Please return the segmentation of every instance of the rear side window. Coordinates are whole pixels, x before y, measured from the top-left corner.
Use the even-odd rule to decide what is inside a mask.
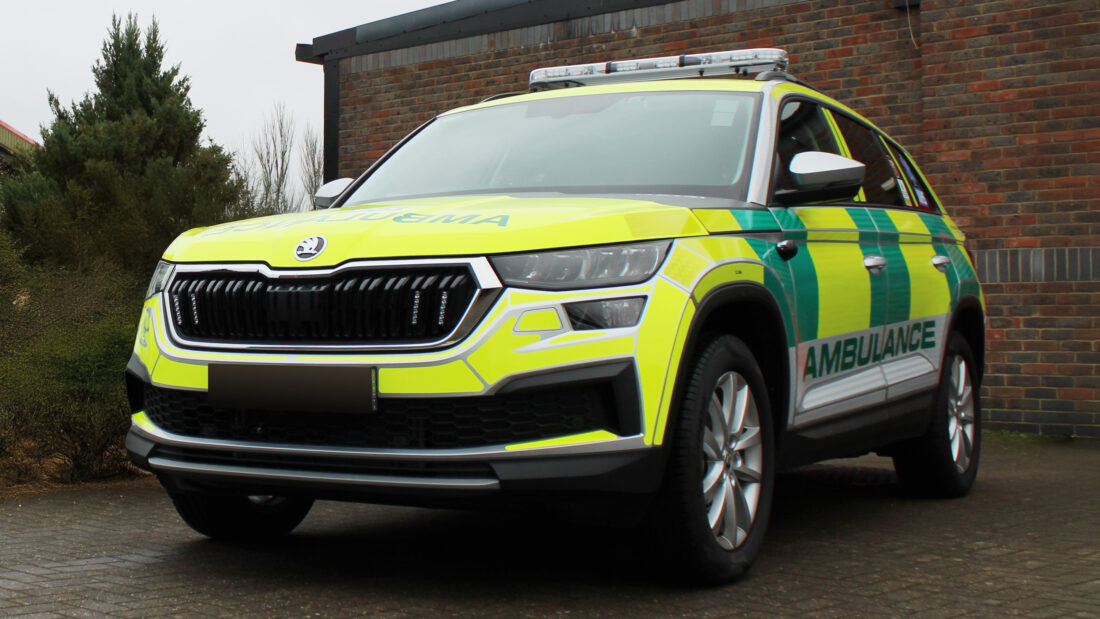
[[[789,165],[795,155],[802,152],[817,151],[840,154],[839,148],[826,118],[820,106],[812,102],[795,100],[786,102],[781,109],[778,136],[776,146],[775,189],[796,189],[789,173]]]
[[[888,147],[893,155],[913,191],[913,201],[917,207],[929,211],[935,211],[930,192],[904,153],[898,148],[892,144],[887,143]]]
[[[837,112],[835,118],[838,126],[848,146],[852,158],[866,164],[866,174],[862,188],[867,202],[877,204],[895,206],[906,206],[907,202],[903,183],[892,161],[883,147],[883,143],[871,129]]]

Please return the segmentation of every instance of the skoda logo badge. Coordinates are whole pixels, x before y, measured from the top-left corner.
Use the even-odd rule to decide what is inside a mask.
[[[296,247],[294,251],[295,257],[301,261],[306,261],[314,258],[322,252],[326,245],[326,239],[322,236],[311,236],[301,241]]]

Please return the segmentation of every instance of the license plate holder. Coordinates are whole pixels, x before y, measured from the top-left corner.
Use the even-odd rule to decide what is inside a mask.
[[[208,396],[211,406],[216,408],[311,412],[317,413],[330,412],[357,414],[369,414],[377,409],[377,368],[357,366],[318,366],[223,364],[209,364],[208,369]]]

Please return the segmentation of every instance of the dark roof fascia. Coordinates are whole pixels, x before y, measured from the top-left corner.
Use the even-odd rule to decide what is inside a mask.
[[[312,44],[297,44],[295,60],[318,64],[346,57],[405,48],[566,20],[593,16],[611,12],[667,4],[670,0],[457,0],[363,25],[315,38]]]

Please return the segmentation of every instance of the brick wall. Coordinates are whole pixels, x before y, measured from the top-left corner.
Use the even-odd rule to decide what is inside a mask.
[[[1100,108],[1095,58],[1100,49],[1100,4],[1094,0],[1053,2],[995,1],[958,3],[940,0],[923,6],[923,74],[921,79],[924,141],[919,150],[926,170],[960,226],[973,238],[985,284],[989,321],[985,406],[995,425],[1044,432],[1100,435],[1100,252],[1096,248],[1100,233]]]
[[[1096,247],[1100,232],[1100,107],[1095,59],[1100,53],[1100,11],[1096,0],[1068,0],[1039,3],[1017,0],[924,0],[919,7],[895,9],[893,0],[807,1],[787,0],[690,0],[339,59],[339,171],[353,177],[410,130],[442,111],[502,92],[526,90],[527,73],[536,66],[747,47],[783,47],[791,53],[793,72],[865,114],[913,152],[952,215],[972,239],[989,306],[987,373],[984,404],[992,427],[1100,436],[1100,251]]]

